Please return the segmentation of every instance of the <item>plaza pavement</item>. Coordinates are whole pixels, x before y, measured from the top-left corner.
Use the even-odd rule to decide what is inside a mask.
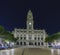
[[[10,49],[4,50],[0,50],[0,55],[51,55],[51,53],[50,49],[42,48],[16,48],[14,49]],[[56,53],[56,51],[54,55],[58,55]]]

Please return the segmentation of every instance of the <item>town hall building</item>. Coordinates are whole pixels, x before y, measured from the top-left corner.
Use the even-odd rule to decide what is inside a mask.
[[[16,41],[20,44],[17,44],[21,47],[42,47],[46,46],[45,39],[47,35],[45,30],[44,29],[40,30],[42,29],[38,30],[35,30],[33,25],[34,25],[33,15],[31,10],[29,10],[27,14],[26,27],[26,29],[19,29],[15,28],[13,32],[15,38],[19,37],[17,38],[20,38]]]

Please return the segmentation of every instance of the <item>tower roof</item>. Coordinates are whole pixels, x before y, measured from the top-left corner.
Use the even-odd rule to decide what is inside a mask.
[[[31,10],[29,10],[27,14],[27,19],[33,19],[33,15]]]
[[[32,13],[31,9],[30,11],[29,9],[28,13]]]

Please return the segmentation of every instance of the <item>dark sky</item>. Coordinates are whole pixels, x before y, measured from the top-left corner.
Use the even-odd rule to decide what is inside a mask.
[[[59,1],[53,1],[39,0],[9,0],[11,1],[7,0],[4,0],[0,1],[0,25],[3,25],[6,29],[11,31],[15,29],[13,28],[26,28],[26,18],[28,10],[31,9],[33,13],[34,19],[34,28],[37,29],[44,29],[48,32],[46,33],[52,34],[60,31],[60,5]]]

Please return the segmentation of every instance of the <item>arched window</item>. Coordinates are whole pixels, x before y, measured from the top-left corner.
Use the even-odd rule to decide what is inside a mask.
[[[43,40],[43,37],[41,37],[41,40]]]
[[[24,42],[24,45],[26,45],[26,42]]]
[[[36,37],[33,38],[36,40]]]
[[[36,41],[35,44],[36,45],[37,45]]]
[[[41,45],[43,45],[43,42],[41,42]]]
[[[40,42],[38,42],[38,46],[40,46]]]
[[[24,37],[24,40],[26,40],[26,37]]]
[[[19,42],[15,43],[18,45],[19,45]]]
[[[20,45],[22,45],[22,42],[20,42]]]
[[[19,38],[22,40],[22,37]]]
[[[33,43],[31,42],[29,42],[29,45],[33,45]]]
[[[40,40],[40,37],[38,37],[38,40]]]

